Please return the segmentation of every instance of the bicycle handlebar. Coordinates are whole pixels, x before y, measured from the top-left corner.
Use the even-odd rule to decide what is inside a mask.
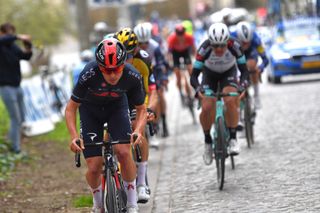
[[[227,93],[221,92],[215,92],[209,89],[210,90],[205,90],[205,92],[203,93],[205,97],[212,98],[217,98],[230,96],[235,97],[240,95],[247,89],[241,88],[243,89],[240,89],[236,92],[231,92]],[[201,107],[201,101],[199,98],[198,105],[197,109],[200,109]]]
[[[221,97],[233,96],[233,97],[237,96],[243,92],[239,90],[240,91],[234,92],[230,92],[226,93],[222,92],[215,92],[208,90],[206,90],[204,94],[204,96],[209,97],[214,97],[212,98]]]
[[[156,133],[155,132],[154,126],[152,122],[147,122],[148,127],[150,135],[151,136],[152,136]],[[130,114],[130,120],[132,121],[136,119],[136,110],[132,110]],[[153,113],[155,116],[156,119],[157,117],[157,116],[155,112],[149,108],[147,108],[147,112],[149,113]]]
[[[109,144],[113,145],[122,144],[130,144],[130,140],[128,139],[126,140],[121,140],[109,141],[105,141],[90,143],[85,143],[84,146],[92,147],[95,146],[107,146]]]
[[[130,140],[126,139],[128,140],[120,140],[110,141],[108,142],[104,141],[92,143],[87,143],[83,145],[89,147],[98,146],[107,146],[108,144],[108,143],[112,145],[123,144],[130,144]],[[140,162],[142,161],[141,150],[139,145],[136,145],[136,158],[138,162]],[[81,163],[80,156],[81,152],[76,152],[75,155],[75,163],[76,167],[81,167]],[[76,142],[79,147],[80,145],[80,140],[77,140]],[[136,137],[138,136],[134,135],[134,141],[138,138]]]

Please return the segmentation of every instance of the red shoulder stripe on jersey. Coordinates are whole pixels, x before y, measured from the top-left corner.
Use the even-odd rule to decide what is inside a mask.
[[[234,40],[230,39],[227,41],[227,45],[228,47],[232,47],[234,43]]]

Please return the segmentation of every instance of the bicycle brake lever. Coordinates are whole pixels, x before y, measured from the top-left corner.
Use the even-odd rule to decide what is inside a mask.
[[[136,145],[136,149],[135,147],[136,153],[136,158],[137,162],[141,162],[142,161],[141,150],[139,145]],[[135,133],[133,136],[134,141],[136,141],[136,140],[138,137]]]
[[[76,167],[81,167],[80,152],[76,152],[75,155],[75,163]],[[76,143],[79,147],[80,145],[80,140],[77,140]]]

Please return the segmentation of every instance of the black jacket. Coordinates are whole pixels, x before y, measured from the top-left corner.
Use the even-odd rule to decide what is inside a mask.
[[[23,59],[27,60],[31,58],[33,52],[27,53],[24,52],[14,43],[17,38],[16,36],[12,35],[3,35],[1,36],[0,37],[0,86],[19,86],[21,81],[21,73],[19,60]]]

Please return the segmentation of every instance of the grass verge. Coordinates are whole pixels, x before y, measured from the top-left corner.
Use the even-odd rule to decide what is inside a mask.
[[[91,207],[93,205],[92,196],[93,195],[83,195],[79,196],[75,198],[74,198],[73,202],[73,206],[77,208],[87,207]]]

